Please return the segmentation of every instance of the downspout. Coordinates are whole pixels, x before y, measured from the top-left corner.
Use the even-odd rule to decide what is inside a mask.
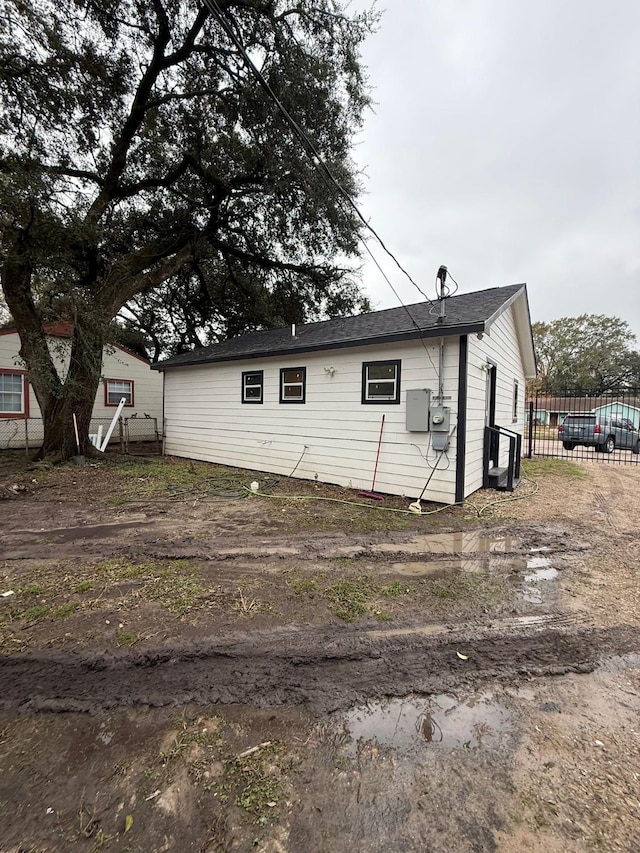
[[[161,433],[162,437],[161,450],[162,456],[165,456],[166,452],[166,439],[165,416],[165,393],[166,375],[166,371],[162,369],[162,375],[163,379],[162,386],[162,412]]]
[[[467,426],[467,409],[468,337],[464,335],[460,337],[459,352],[458,387],[458,409],[457,422],[456,457],[455,503],[463,503],[465,496],[466,438]]]

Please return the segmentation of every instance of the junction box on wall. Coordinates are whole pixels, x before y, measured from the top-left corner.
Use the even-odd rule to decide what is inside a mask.
[[[429,418],[431,395],[431,389],[425,388],[421,389],[410,389],[406,391],[406,430],[414,432],[425,432],[429,431]]]

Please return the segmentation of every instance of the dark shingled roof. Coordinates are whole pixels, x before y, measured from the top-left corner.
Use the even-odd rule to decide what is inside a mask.
[[[493,319],[503,311],[524,288],[523,284],[489,289],[448,298],[445,304],[446,314],[443,322],[439,322],[439,304],[419,303],[404,307],[395,308],[296,326],[295,338],[291,333],[291,327],[253,332],[213,345],[182,354],[151,366],[154,370],[192,365],[307,352],[432,337],[449,336],[485,331]]]

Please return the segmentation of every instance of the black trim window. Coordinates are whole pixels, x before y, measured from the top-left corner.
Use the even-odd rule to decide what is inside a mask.
[[[362,404],[400,404],[400,390],[401,360],[396,360],[365,362],[362,367]]]
[[[305,403],[306,389],[306,367],[298,367],[296,368],[282,368],[280,371],[280,403]]]
[[[262,404],[263,400],[263,392],[264,378],[263,371],[242,372],[242,403]]]
[[[516,423],[518,419],[518,411],[519,385],[518,380],[514,380],[513,403],[512,418],[512,422]]]

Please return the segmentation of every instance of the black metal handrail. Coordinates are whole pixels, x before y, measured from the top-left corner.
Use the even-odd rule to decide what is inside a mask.
[[[495,435],[495,444],[496,460],[499,460],[500,450],[500,437],[504,436],[509,442],[509,452],[507,472],[507,491],[514,491],[514,482],[520,479],[521,462],[522,436],[518,433],[503,427],[497,425],[485,427],[483,475],[483,485],[486,489],[489,485],[489,467],[491,451],[491,437]]]

